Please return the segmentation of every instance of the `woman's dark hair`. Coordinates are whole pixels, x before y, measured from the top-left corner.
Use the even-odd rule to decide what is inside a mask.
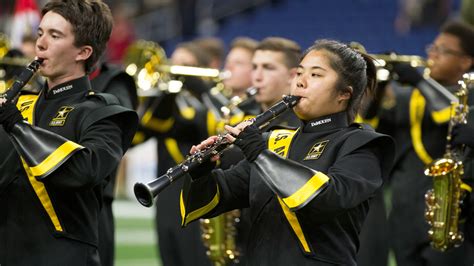
[[[41,12],[43,16],[50,11],[59,14],[71,24],[75,39],[74,45],[78,47],[86,45],[90,45],[93,49],[91,56],[85,61],[85,69],[86,73],[89,73],[104,51],[112,30],[113,24],[113,20],[111,12],[108,6],[100,0],[55,0],[47,3],[43,8]]]
[[[356,51],[347,45],[337,41],[333,40],[322,39],[317,41],[303,53],[302,58],[304,58],[310,51],[326,51],[328,56],[331,67],[338,73],[338,83],[335,88],[340,92],[348,92],[350,87],[352,87],[351,98],[348,103],[347,110],[347,118],[349,123],[353,122],[356,115],[360,108],[362,100],[364,96],[372,96],[377,82],[376,77],[376,68],[371,57],[364,53]]]

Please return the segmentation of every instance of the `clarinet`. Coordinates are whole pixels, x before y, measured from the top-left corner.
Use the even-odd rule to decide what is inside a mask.
[[[43,60],[42,58],[38,58],[30,63],[26,68],[26,69],[22,71],[18,78],[16,79],[12,85],[1,97],[2,99],[3,97],[3,102],[8,102],[13,100],[21,90],[29,81],[39,68]]]
[[[153,200],[161,191],[167,187],[174,181],[180,178],[190,171],[216,155],[220,154],[232,144],[225,137],[226,133],[218,135],[216,141],[208,147],[193,154],[187,156],[183,162],[167,170],[167,173],[145,184],[139,182],[134,185],[134,193],[139,203],[147,207],[151,207],[153,204]],[[271,107],[266,111],[251,119],[252,124],[256,126],[260,129],[266,125],[272,120],[288,109],[294,107],[301,97],[289,95],[290,96],[283,96],[282,100]]]

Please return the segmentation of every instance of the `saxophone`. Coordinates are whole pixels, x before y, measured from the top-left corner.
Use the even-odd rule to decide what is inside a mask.
[[[206,253],[215,266],[223,266],[232,263],[238,263],[239,261],[240,251],[236,243],[237,230],[236,226],[240,221],[240,210],[233,210],[213,218],[200,220],[203,242],[207,249]],[[247,90],[246,95],[242,97],[236,96],[229,99],[227,105],[222,106],[220,109],[224,123],[229,123],[231,114],[242,112],[238,107],[243,103],[253,98],[258,91],[252,87]]]
[[[463,198],[463,192],[461,188],[462,180],[464,173],[464,169],[461,157],[462,147],[452,147],[451,142],[453,125],[467,123],[466,119],[469,111],[468,101],[468,84],[472,82],[474,76],[466,74],[460,82],[460,89],[455,93],[460,102],[451,104],[451,116],[448,127],[447,142],[445,152],[443,157],[435,160],[426,167],[424,174],[433,178],[433,188],[427,191],[425,195],[426,210],[425,211],[425,218],[430,226],[428,233],[431,241],[431,245],[435,250],[445,251],[451,248],[460,246],[464,239],[463,235],[459,227],[460,203]]]
[[[207,249],[206,254],[215,266],[223,266],[232,262],[237,264],[239,261],[240,251],[237,246],[236,241],[237,230],[236,229],[236,225],[240,220],[240,210],[233,210],[213,218],[200,220],[203,242]]]

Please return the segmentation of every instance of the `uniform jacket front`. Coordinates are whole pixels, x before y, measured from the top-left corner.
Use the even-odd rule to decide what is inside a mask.
[[[0,265],[99,265],[97,248],[98,240],[98,215],[101,207],[103,187],[108,177],[116,167],[127,148],[136,129],[137,121],[136,113],[119,106],[115,96],[104,94],[93,94],[87,77],[82,77],[49,89],[45,86],[39,95],[25,94],[20,96],[17,105],[23,116],[35,127],[43,128],[83,147],[82,149],[73,154],[65,156],[65,161],[50,174],[41,180],[27,173],[23,164],[8,135],[1,129],[0,181]],[[35,143],[33,150],[41,150],[41,143]],[[58,149],[54,154],[62,156],[62,150]]]
[[[255,163],[244,161],[230,170],[214,170],[211,175],[194,180],[188,176],[182,191],[182,208],[183,226],[202,216],[213,216],[232,209],[250,207],[252,226],[247,248],[247,260],[249,265],[356,265],[355,258],[358,247],[358,234],[369,209],[369,200],[382,185],[392,163],[394,149],[392,140],[371,130],[362,128],[357,124],[348,126],[345,112],[308,121],[293,134],[287,156],[290,160],[317,171],[314,177],[304,185],[295,194],[305,190],[312,191],[305,203],[290,208],[284,203],[285,199],[278,194],[278,189],[264,181]],[[294,186],[296,176],[281,175],[278,163],[273,165],[275,170],[265,175],[275,175],[275,179],[289,187]],[[268,145],[286,138],[284,130],[281,136],[272,134],[278,131],[273,131],[268,140]]]

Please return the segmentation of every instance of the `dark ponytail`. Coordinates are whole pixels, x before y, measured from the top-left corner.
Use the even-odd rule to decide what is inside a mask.
[[[374,63],[374,58],[363,52],[359,52],[365,61],[367,66],[366,71],[367,82],[366,89],[364,93],[363,98],[369,98],[369,100],[374,97],[377,84],[377,69]]]

